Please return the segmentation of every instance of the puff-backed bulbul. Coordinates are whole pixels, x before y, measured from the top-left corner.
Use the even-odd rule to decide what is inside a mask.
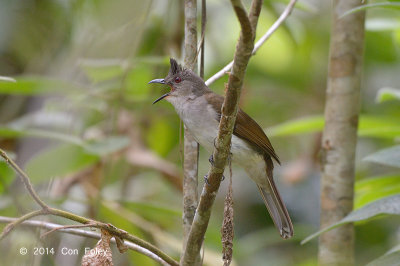
[[[248,115],[239,108],[231,141],[231,151],[232,161],[245,169],[250,178],[256,183],[266,206],[281,236],[286,239],[293,236],[293,226],[287,210],[279,193],[273,179],[273,171],[274,165],[272,159],[280,164],[279,159],[274,150],[268,138],[260,126]],[[164,98],[174,106],[176,111],[187,128],[199,144],[212,154],[214,146],[214,141],[217,137],[218,129],[224,97],[215,93],[209,89],[201,78],[189,69],[184,68],[171,58],[170,61],[170,69],[168,75],[163,79],[155,79],[149,82],[168,85],[171,90],[153,102],[153,105]]]

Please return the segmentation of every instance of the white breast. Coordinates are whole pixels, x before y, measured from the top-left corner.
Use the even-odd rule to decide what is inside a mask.
[[[214,140],[217,136],[218,124],[216,117],[216,113],[209,104],[208,104],[203,96],[192,99],[189,97],[168,97],[168,101],[170,101],[174,106],[178,114],[186,126],[193,135],[197,142],[205,148],[210,152],[214,151],[213,150],[213,146]]]
[[[193,99],[181,97],[168,97],[167,100],[172,103],[181,119],[199,144],[203,146],[211,155],[214,148],[214,141],[217,135],[219,122],[216,119],[217,114],[213,108],[207,102],[205,98],[202,96]],[[232,140],[231,152],[233,161],[243,167],[251,178],[257,183],[261,185],[267,181],[266,178],[265,163],[261,155],[255,152],[249,144],[243,140],[233,135]]]

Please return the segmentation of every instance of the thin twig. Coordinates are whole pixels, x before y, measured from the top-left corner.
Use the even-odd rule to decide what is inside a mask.
[[[20,217],[12,222],[9,223],[3,230],[0,236],[0,240],[1,240],[7,236],[14,228],[25,221],[34,217],[46,214],[47,212],[42,209],[43,210],[39,210],[31,212]]]
[[[73,228],[62,228],[61,229],[62,225],[46,222],[34,220],[27,221],[22,221],[21,226],[37,227],[52,230],[56,229],[60,232],[66,233],[74,235],[92,238],[97,239],[101,239],[101,234],[99,233],[84,230]],[[159,263],[165,265],[169,265],[160,257],[148,250],[136,244],[129,241],[124,241],[124,245],[125,245],[130,249],[140,253],[151,258]],[[0,223],[15,223],[20,218],[15,218],[0,216]],[[112,239],[111,242],[116,243],[116,239]]]
[[[66,225],[54,228],[51,230],[44,233],[39,237],[42,238],[43,238],[54,232],[58,231],[62,229],[77,228],[94,227],[97,225],[93,223],[94,224],[88,223],[90,224],[86,224],[70,225]]]
[[[205,35],[202,34],[201,37],[196,54],[196,59],[195,63],[197,63],[197,59],[199,55],[199,54],[203,54],[202,50],[204,45],[204,41]],[[202,79],[204,79],[204,64],[203,62],[203,66],[202,66],[201,66],[201,62],[200,60],[200,70],[199,74]],[[203,67],[203,73],[200,72],[202,71],[201,67],[202,67]]]
[[[49,207],[45,202],[41,200],[36,192],[33,187],[31,183],[29,178],[23,170],[9,157],[8,156],[4,150],[0,149],[0,155],[6,162],[10,167],[14,169],[14,170],[20,178],[26,188],[33,199],[44,209],[48,209]]]
[[[84,224],[92,224],[92,226],[101,229],[107,230],[111,234],[122,239],[128,240],[144,248],[149,250],[163,259],[171,265],[178,265],[178,262],[159,249],[153,245],[141,239],[111,225],[107,224],[80,216],[66,211],[50,207],[40,199],[33,187],[28,176],[6,153],[0,148],[0,156],[4,158],[5,160],[14,170],[21,178],[25,186],[32,198],[34,198],[37,203],[42,206],[42,210],[35,211],[27,214],[23,216],[18,219],[16,224],[11,224],[4,229],[1,235],[0,239],[5,237],[17,225],[26,220],[35,216],[42,215],[52,215],[61,217]]]
[[[201,43],[200,50],[201,48],[200,61],[200,69],[199,73],[201,78],[204,78],[204,58],[205,50],[204,52],[205,46],[205,37],[206,21],[207,17],[206,10],[206,0],[202,0],[202,6],[201,4],[202,9],[201,14]]]
[[[287,18],[291,13],[297,1],[298,0],[291,0],[280,16],[275,22],[268,30],[256,43],[253,50],[252,55],[254,55],[260,48],[272,35],[281,25]],[[207,86],[211,85],[213,83],[217,80],[222,77],[226,74],[229,73],[232,68],[233,64],[233,61],[232,61],[224,67],[219,71],[212,76],[205,82]]]
[[[222,176],[230,151],[230,146],[231,138],[238,108],[239,98],[247,65],[252,53],[254,45],[254,35],[258,17],[260,13],[262,4],[262,0],[253,0],[249,13],[251,17],[248,17],[245,8],[240,0],[230,0],[241,25],[241,34],[236,49],[234,59],[234,65],[227,85],[226,96],[224,100],[217,138],[215,142],[215,148],[213,153],[214,163],[211,167],[208,173],[208,184],[204,186],[192,225],[190,231],[181,261],[181,265],[185,266],[194,264],[201,248],[206,230],[209,222],[212,207],[221,182]]]
[[[52,208],[48,212],[53,215],[59,216],[75,221],[85,224],[90,224],[88,223],[95,224],[91,226],[98,228],[106,230],[114,236],[120,237],[121,239],[125,239],[130,241],[144,248],[149,250],[163,259],[167,262],[172,265],[179,265],[176,261],[168,255],[153,245],[137,237],[130,234],[123,230],[119,229],[115,227],[110,224],[106,224],[101,222],[88,219],[68,212]]]

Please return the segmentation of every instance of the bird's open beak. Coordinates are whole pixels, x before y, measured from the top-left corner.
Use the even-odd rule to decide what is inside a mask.
[[[149,84],[153,83],[166,84],[164,79],[156,79],[152,80],[149,82],[147,83]],[[160,101],[166,97],[169,96],[169,93],[167,93],[163,95],[154,101],[153,104],[154,104]]]
[[[169,93],[167,93],[163,95],[154,101],[153,104],[154,104],[160,101],[166,97],[169,96]]]
[[[153,79],[155,80],[151,80],[151,81],[147,83],[149,84],[154,83],[165,84],[165,80],[163,79]]]

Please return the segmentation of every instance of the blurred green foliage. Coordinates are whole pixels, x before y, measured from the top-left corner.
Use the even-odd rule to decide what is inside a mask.
[[[181,247],[181,194],[168,175],[181,177],[180,122],[172,107],[164,101],[152,107],[151,102],[168,89],[146,84],[149,80],[167,75],[169,57],[182,58],[183,22],[182,1],[92,0],[49,1],[14,0],[0,2],[0,147],[15,155],[15,159],[28,173],[43,198],[52,205],[110,223],[155,244],[178,259]],[[318,155],[323,119],[330,27],[330,4],[323,1],[304,0],[299,2],[292,15],[250,61],[240,105],[264,127],[283,163],[276,167],[275,175],[294,222],[296,234],[292,240],[281,240],[271,222],[261,200],[256,194],[256,188],[239,168],[234,168],[235,229],[234,257],[236,265],[316,265],[316,241],[300,246],[300,241],[318,229],[319,174]],[[381,212],[371,211],[370,206],[380,206],[380,202],[396,204],[400,191],[398,146],[400,135],[399,73],[400,65],[400,33],[398,1],[370,1],[367,13],[364,74],[356,169],[357,173],[355,208],[353,215],[360,221],[360,212],[367,212],[368,221],[356,223],[356,261],[359,266],[379,258],[375,263],[398,258],[398,250],[386,251],[399,243],[398,225],[388,218],[368,220]],[[208,0],[205,73],[208,78],[231,60],[238,36],[239,26],[228,1]],[[80,257],[20,256],[17,251],[22,246],[46,245],[58,248],[67,242],[74,248],[94,247],[94,241],[57,233],[41,240],[39,231],[20,228],[1,242],[2,261],[8,265],[30,262],[43,265],[79,264]],[[6,164],[0,160],[0,216],[19,216],[36,207]],[[220,229],[226,184],[223,182],[205,240],[205,265],[220,265]],[[287,0],[265,1],[257,33],[259,38],[276,19]],[[151,260],[134,252],[120,254],[113,248],[115,265],[156,265]],[[208,154],[201,149],[199,177],[208,170]],[[225,77],[210,86],[218,93],[223,94]],[[57,223],[68,224],[64,219],[53,219]]]

